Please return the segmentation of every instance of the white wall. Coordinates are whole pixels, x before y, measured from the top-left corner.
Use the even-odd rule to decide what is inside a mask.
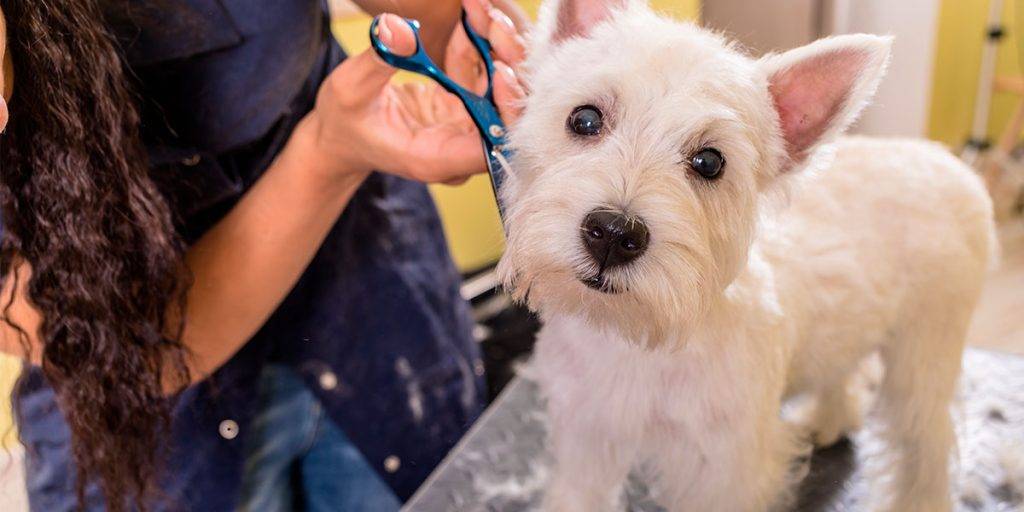
[[[752,53],[759,55],[771,51],[783,50],[802,45],[815,39],[820,30],[819,11],[821,0],[704,0],[701,13],[703,22],[706,26],[723,31],[730,37],[737,39]]]
[[[872,105],[867,109],[854,131],[872,135],[921,137],[926,136],[939,5],[939,0],[704,0],[703,15],[705,24],[716,29],[723,29],[756,53],[791,48],[825,35],[858,32],[896,35],[893,61]]]
[[[927,128],[938,17],[939,0],[832,0],[824,7],[826,32],[841,33],[862,32],[894,35],[895,39],[892,63],[871,107],[867,109],[854,131],[874,135],[925,137]]]

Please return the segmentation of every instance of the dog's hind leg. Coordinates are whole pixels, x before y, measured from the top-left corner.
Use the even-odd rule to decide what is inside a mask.
[[[818,397],[810,427],[813,442],[816,447],[825,447],[833,445],[843,436],[859,428],[861,421],[861,414],[857,398],[852,395],[853,391],[849,389],[845,378],[825,389]]]
[[[826,382],[817,393],[814,408],[806,427],[815,447],[827,447],[833,445],[842,438],[860,429],[866,413],[872,402],[872,390],[876,387],[881,373],[880,362],[877,357],[870,356],[864,358],[856,364],[851,372],[841,373]]]
[[[954,395],[960,371],[963,346],[971,311],[971,307],[958,307],[961,300],[952,300],[945,308],[938,304],[905,317],[912,320],[897,330],[894,337],[880,352],[886,368],[875,411],[888,452],[895,460],[885,461],[889,469],[876,473],[883,488],[871,494],[880,500],[872,506],[874,510],[897,512],[945,512],[951,509],[950,462],[956,443],[951,417],[950,404]]]

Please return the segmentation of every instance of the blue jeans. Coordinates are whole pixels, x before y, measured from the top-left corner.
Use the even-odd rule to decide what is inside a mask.
[[[239,507],[240,511],[265,512],[303,510],[312,512],[327,511],[398,511],[400,502],[347,437],[326,415],[321,405],[295,372],[285,367],[270,365],[263,369],[259,392],[262,405],[252,425],[245,452],[245,463]]]

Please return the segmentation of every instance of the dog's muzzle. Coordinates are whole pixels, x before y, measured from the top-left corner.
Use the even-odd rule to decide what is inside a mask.
[[[581,225],[581,240],[587,252],[598,268],[598,274],[581,279],[587,286],[600,291],[614,291],[613,287],[609,286],[604,274],[606,270],[624,266],[634,261],[644,253],[649,243],[650,235],[647,227],[641,219],[605,209],[597,209],[586,215]]]

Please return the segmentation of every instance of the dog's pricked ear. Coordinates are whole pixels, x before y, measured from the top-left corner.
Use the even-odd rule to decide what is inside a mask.
[[[542,25],[546,24],[549,31],[547,42],[557,44],[569,39],[587,36],[593,27],[608,19],[614,10],[626,7],[632,0],[550,0],[543,5],[541,15]],[[549,18],[547,23],[543,23],[544,18]]]
[[[862,34],[831,37],[778,55],[768,55],[760,61],[767,71],[769,92],[777,113],[790,162],[789,169],[799,165],[817,145],[829,142],[846,130],[866,105],[877,88],[890,58],[892,38]]]

